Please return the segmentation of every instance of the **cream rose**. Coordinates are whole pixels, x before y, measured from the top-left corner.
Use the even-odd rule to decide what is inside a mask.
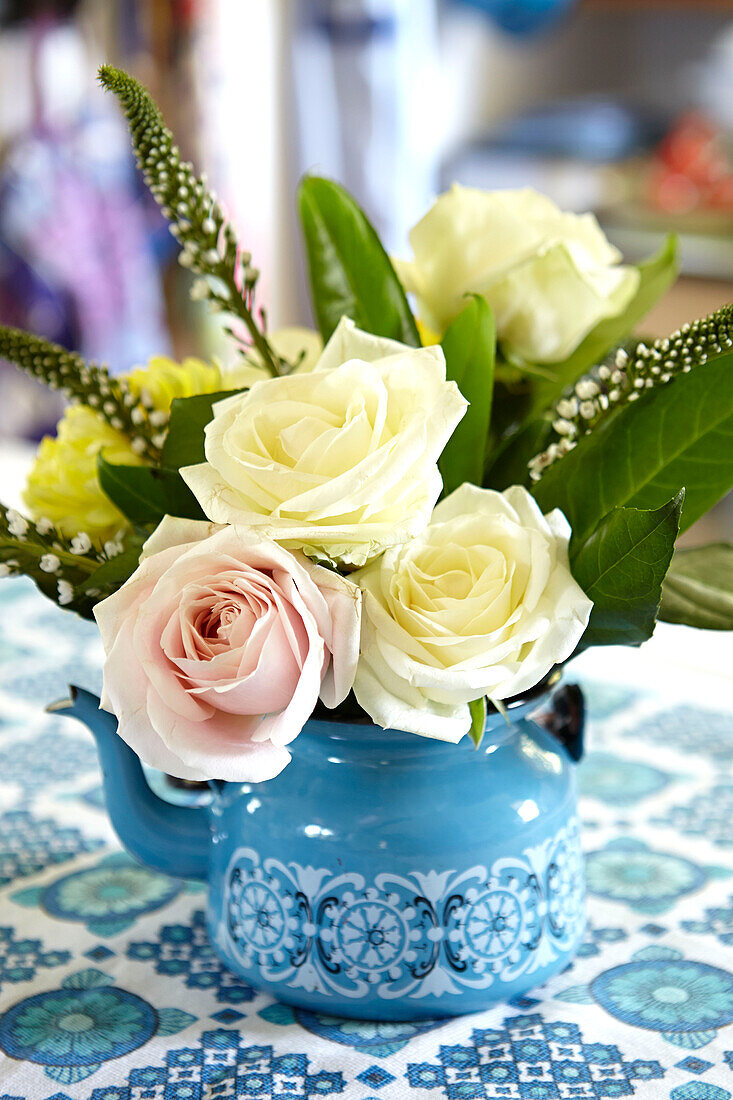
[[[422,322],[442,332],[465,306],[465,295],[472,291],[486,297],[495,315],[498,337],[506,353],[537,364],[564,360],[599,321],[622,313],[639,287],[638,269],[620,265],[621,254],[609,244],[593,215],[564,213],[548,198],[530,189],[487,192],[455,185],[437,199],[434,205],[412,230],[409,237],[415,259],[395,262],[405,288],[417,296]]]
[[[558,510],[544,516],[525,488],[515,486],[501,493],[464,484],[436,507],[430,524],[420,537],[387,553],[353,576],[364,592],[361,651],[354,688],[359,705],[380,725],[456,742],[470,729],[469,701],[485,696],[500,701],[534,687],[556,664],[570,657],[587,626],[592,604],[570,574],[568,560],[569,524]]]
[[[361,595],[355,584],[250,531],[166,517],[145,545],[140,566],[119,590],[93,608],[105,650],[102,706],[118,715],[118,733],[146,763],[183,779],[217,779],[258,782],[276,776],[291,758],[286,746],[298,735],[320,696],[327,706],[337,706],[351,690],[358,652]]]
[[[211,521],[247,525],[285,545],[342,564],[359,566],[388,547],[402,542],[424,529],[442,485],[436,461],[468,405],[453,382],[447,382],[443,351],[438,347],[415,349],[361,332],[348,319],[342,319],[313,371],[258,382],[247,392],[218,402],[206,431],[206,462],[180,471]]]

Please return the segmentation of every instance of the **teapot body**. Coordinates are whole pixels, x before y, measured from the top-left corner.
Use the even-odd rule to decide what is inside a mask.
[[[293,746],[293,762],[275,779],[263,784],[227,784],[218,790],[209,809],[212,844],[209,856],[209,926],[213,944],[228,966],[255,988],[265,990],[284,1002],[333,1015],[389,1021],[436,1017],[476,1011],[521,994],[563,969],[574,954],[584,929],[584,889],[573,762],[558,740],[529,717],[533,704],[512,713],[510,726],[497,714],[478,751],[467,737],[456,746],[367,725],[310,721]]]

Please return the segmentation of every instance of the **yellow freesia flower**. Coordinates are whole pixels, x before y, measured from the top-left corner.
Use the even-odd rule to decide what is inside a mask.
[[[174,399],[216,392],[224,388],[222,370],[216,365],[211,365],[195,358],[186,358],[182,365],[166,357],[154,357],[149,362],[148,366],[137,368],[126,376],[133,392],[142,396],[147,393],[155,410],[168,411]]]
[[[97,456],[103,449],[108,460],[115,464],[143,465],[144,461],[133,451],[127,436],[111,427],[98,412],[83,404],[67,408],[58,425],[56,437],[45,437],[40,445],[24,491],[24,501],[32,519],[49,519],[64,536],[71,538],[82,530],[99,546],[130,526],[124,516],[102,491],[97,476]],[[127,376],[132,390],[142,396],[146,393],[154,410],[167,413],[173,399],[232,388],[242,383],[221,372],[219,367],[191,357],[180,364],[164,357],[152,358],[147,367],[135,369]]]
[[[95,411],[85,405],[75,405],[67,409],[58,424],[56,437],[43,437],[28,477],[23,499],[31,517],[36,521],[47,517],[65,537],[71,538],[81,531],[87,532],[94,542],[100,543],[112,538],[119,529],[127,526],[127,520],[102,491],[97,476],[97,456],[102,449],[110,461],[116,464],[143,465],[143,461],[132,450],[127,437],[114,429]]]

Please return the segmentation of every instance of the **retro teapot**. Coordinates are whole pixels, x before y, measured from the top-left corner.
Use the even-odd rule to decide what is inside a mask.
[[[98,697],[78,688],[53,710],[74,716],[87,725],[97,741],[109,814],[121,841],[133,856],[155,871],[209,882],[208,926],[213,944],[225,964],[250,984],[287,1003],[334,1015],[397,1021],[473,1012],[518,995],[563,969],[576,951],[584,926],[584,889],[573,766],[581,751],[583,707],[579,688],[543,686],[508,704],[506,716],[491,712],[479,750],[466,737],[457,746],[363,723],[311,719],[291,747],[293,760],[277,778],[261,784],[211,782],[207,805],[175,806],[153,793],[137,755],[117,736],[115,716],[100,709]]]

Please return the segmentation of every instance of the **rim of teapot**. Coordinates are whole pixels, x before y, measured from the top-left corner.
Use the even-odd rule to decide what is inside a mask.
[[[375,744],[411,746],[415,749],[429,745],[451,749],[457,747],[454,743],[393,728],[383,728],[366,717],[345,720],[332,716],[320,707],[318,712],[308,720],[300,736],[324,741],[357,742]],[[559,685],[562,675],[562,669],[553,669],[543,680],[526,692],[505,701],[503,705],[503,712],[490,705],[487,709],[487,717],[482,747],[497,746],[506,742],[513,734],[515,724],[534,713],[548,700]],[[471,743],[465,734],[458,744]],[[298,738],[290,748],[296,748]]]

